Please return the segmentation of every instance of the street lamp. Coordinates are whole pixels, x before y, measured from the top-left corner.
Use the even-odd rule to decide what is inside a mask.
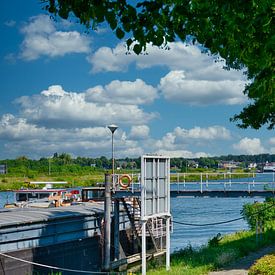
[[[113,189],[114,187],[114,140],[113,142],[114,133],[118,127],[117,125],[112,124],[108,126],[108,127],[112,134],[112,177]]]

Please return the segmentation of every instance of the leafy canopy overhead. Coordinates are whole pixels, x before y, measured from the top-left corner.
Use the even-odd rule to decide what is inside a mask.
[[[123,0],[41,0],[45,5],[45,9],[54,15],[58,15],[63,18],[76,17],[80,23],[85,25],[89,28],[95,29],[101,22],[107,22],[118,38],[123,39],[128,33],[127,42],[128,48],[132,45],[135,53],[139,54],[146,49],[147,42],[159,46],[177,39],[184,41],[190,36],[194,38],[192,42],[201,44],[210,50],[211,54],[218,55],[225,59],[228,68],[239,69],[246,68],[247,77],[252,81],[246,86],[244,93],[251,99],[249,104],[244,108],[240,114],[234,116],[231,120],[236,121],[238,126],[244,128],[251,127],[257,129],[266,124],[269,129],[274,129],[275,123],[274,63],[274,56],[273,51],[275,43],[274,27],[272,28],[273,15],[275,8],[272,0],[265,0],[173,0],[129,1]]]

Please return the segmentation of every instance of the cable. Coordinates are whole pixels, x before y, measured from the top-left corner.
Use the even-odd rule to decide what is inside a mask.
[[[237,218],[225,221],[218,222],[205,224],[195,224],[182,222],[174,221],[173,219],[173,223],[180,224],[180,225],[193,226],[203,227],[204,226],[209,226],[223,224],[229,223],[243,219],[243,217],[238,217],[240,218]],[[260,210],[260,211],[254,213],[250,216],[255,216],[263,212],[264,211],[269,209],[275,206],[275,203],[273,203],[273,204],[265,208]]]
[[[64,268],[53,266],[37,263],[22,259],[9,255],[5,254],[0,252],[0,255],[8,258],[16,260],[22,262],[30,264],[37,266],[43,267],[47,268],[52,269],[63,271],[65,271],[74,272],[80,274],[78,273],[95,274],[105,274],[109,275],[116,274],[126,274],[122,272],[106,272],[94,271],[76,270],[72,269]]]

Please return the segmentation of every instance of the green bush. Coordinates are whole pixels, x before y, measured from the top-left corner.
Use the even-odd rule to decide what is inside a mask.
[[[262,202],[256,202],[253,204],[245,204],[242,211],[244,218],[248,223],[251,229],[255,231],[257,221],[259,222],[265,227],[275,219],[275,199],[273,198],[267,198],[265,202],[261,203]]]
[[[271,275],[275,274],[275,254],[270,254],[272,255],[267,255],[263,257],[256,261],[256,262],[249,270],[249,275]]]

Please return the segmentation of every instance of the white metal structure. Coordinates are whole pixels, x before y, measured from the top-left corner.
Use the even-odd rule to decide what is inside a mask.
[[[146,224],[149,219],[158,218],[164,218],[166,221],[166,269],[169,270],[170,268],[170,221],[171,217],[170,208],[170,159],[169,157],[154,155],[146,155],[141,157],[141,211],[142,233],[142,275],[146,275]]]

